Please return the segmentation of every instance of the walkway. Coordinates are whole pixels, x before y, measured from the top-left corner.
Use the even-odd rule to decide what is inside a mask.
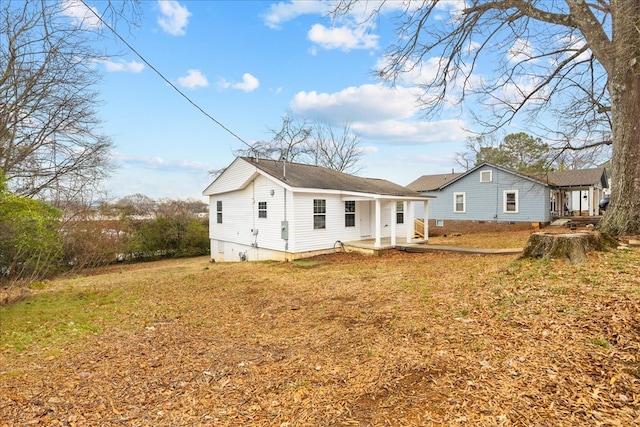
[[[522,252],[522,248],[491,249],[489,248],[473,248],[457,246],[437,245],[430,244],[421,239],[413,239],[411,243],[406,243],[405,239],[397,239],[396,245],[392,247],[390,238],[382,238],[380,248],[375,248],[375,240],[371,239],[357,241],[343,242],[344,248],[349,249],[363,251],[377,254],[383,251],[393,249],[413,253],[422,253],[436,251],[452,252],[474,254],[479,254],[488,255],[492,254],[501,255],[518,254]]]

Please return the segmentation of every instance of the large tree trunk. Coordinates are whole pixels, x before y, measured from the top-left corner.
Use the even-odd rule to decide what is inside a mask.
[[[640,234],[640,34],[640,8],[635,0],[613,0],[612,4],[613,32],[613,46],[615,62],[609,70],[609,81],[608,86],[612,102],[612,130],[613,146],[612,169],[612,186],[611,201],[600,225],[601,230],[615,236]]]

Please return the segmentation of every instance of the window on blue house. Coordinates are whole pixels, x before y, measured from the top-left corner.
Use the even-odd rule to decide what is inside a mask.
[[[462,192],[457,192],[459,193],[454,193],[454,212],[458,213],[462,213],[466,212],[466,193]]]
[[[518,190],[505,190],[503,194],[504,210],[505,213],[518,213],[519,211],[518,194]]]

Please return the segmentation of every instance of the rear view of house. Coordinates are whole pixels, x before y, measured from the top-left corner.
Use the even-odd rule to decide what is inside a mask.
[[[359,177],[316,166],[239,156],[202,192],[210,201],[210,223],[211,259],[217,262],[225,261],[288,260],[334,251],[342,242],[365,240],[372,240],[375,247],[381,247],[381,238],[390,238],[393,246],[398,238],[408,242],[414,237],[415,204],[424,212],[431,197],[419,194],[407,188],[385,180]]]

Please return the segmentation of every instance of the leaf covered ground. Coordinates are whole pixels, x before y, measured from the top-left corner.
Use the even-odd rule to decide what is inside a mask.
[[[314,262],[210,264],[206,258],[117,266],[95,274],[46,283],[30,298],[0,309],[0,425],[147,426],[515,426],[640,425],[640,253],[635,249],[589,254],[587,262],[574,266],[563,260],[514,260],[513,256],[487,256],[440,253],[413,254],[391,251],[377,258],[354,254],[337,254],[314,258]]]

